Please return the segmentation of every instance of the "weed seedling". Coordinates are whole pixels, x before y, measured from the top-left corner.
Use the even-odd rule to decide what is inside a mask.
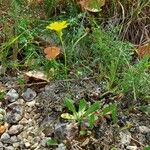
[[[88,121],[89,127],[92,128],[93,128],[93,127],[95,123],[98,118],[97,114],[96,116],[95,114],[100,107],[100,103],[98,102],[96,102],[89,107],[88,107],[87,103],[84,99],[80,100],[79,107],[78,111],[76,111],[75,105],[74,105],[72,100],[67,98],[65,98],[65,105],[68,109],[69,110],[73,113],[72,114],[68,113],[64,113],[60,116],[65,119],[77,121],[79,124],[80,125],[84,122]]]

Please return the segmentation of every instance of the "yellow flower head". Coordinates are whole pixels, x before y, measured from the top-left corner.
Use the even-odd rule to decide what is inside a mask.
[[[53,30],[57,32],[61,32],[64,28],[68,28],[66,27],[70,24],[65,21],[61,21],[63,22],[55,22],[50,24],[45,28]]]

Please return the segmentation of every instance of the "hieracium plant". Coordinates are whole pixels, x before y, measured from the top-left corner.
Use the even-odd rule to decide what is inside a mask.
[[[65,66],[65,72],[67,78],[67,59],[66,52],[63,39],[63,32],[62,32],[64,28],[67,28],[69,24],[69,23],[66,22],[68,21],[62,21],[58,22],[54,22],[48,25],[46,28],[52,30],[56,32],[60,40],[62,47],[64,56]]]

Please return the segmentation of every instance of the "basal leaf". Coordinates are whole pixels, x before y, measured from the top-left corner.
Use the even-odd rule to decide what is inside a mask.
[[[82,116],[84,113],[87,107],[87,101],[86,103],[85,99],[81,99],[79,105],[79,111],[78,112],[79,116]]]
[[[87,116],[97,111],[100,107],[100,103],[98,102],[96,102],[90,106],[84,115],[85,116]]]
[[[65,113],[61,114],[61,117],[64,119],[72,120],[76,120],[77,119],[76,116],[72,115],[68,113]]]
[[[76,114],[76,110],[72,100],[67,98],[65,98],[64,102],[66,107],[75,114]]]
[[[95,123],[98,118],[96,115],[93,114],[89,116],[89,125],[91,129],[92,129]]]

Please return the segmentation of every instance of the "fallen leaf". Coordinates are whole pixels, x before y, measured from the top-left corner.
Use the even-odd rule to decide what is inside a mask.
[[[29,71],[24,73],[27,78],[34,78],[36,80],[42,80],[48,82],[49,82],[49,79],[47,77],[44,73],[45,72],[39,71]]]
[[[144,45],[138,47],[137,50],[139,57],[142,58],[146,55],[149,55],[150,57],[150,43],[148,43]]]
[[[44,53],[46,54],[46,58],[50,60],[53,59],[55,59],[60,53],[60,48],[56,47],[48,47],[44,49]]]
[[[80,0],[79,3],[82,9],[85,10],[92,12],[100,12],[101,11],[101,7],[105,5],[105,0]]]

